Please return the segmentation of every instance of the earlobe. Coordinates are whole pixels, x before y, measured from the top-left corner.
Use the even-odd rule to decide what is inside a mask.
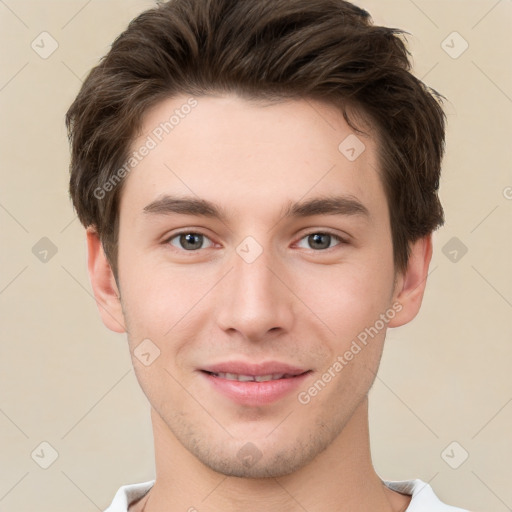
[[[425,289],[429,266],[432,255],[432,234],[422,238],[411,244],[411,252],[406,271],[398,276],[397,282],[393,296],[393,303],[396,302],[401,305],[401,309],[389,323],[388,327],[398,327],[411,321],[418,313],[420,309]]]
[[[93,227],[89,227],[86,232],[88,255],[88,270],[91,283],[96,301],[102,320],[106,327],[115,332],[121,333],[126,332],[124,317],[121,305],[119,292],[111,267],[105,254],[99,237],[97,232]]]

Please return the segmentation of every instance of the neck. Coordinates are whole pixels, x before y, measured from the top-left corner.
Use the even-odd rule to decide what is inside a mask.
[[[160,510],[173,511],[229,512],[243,509],[248,512],[262,511],[277,512],[284,510],[291,512],[312,512],[328,510],[343,512],[366,512],[371,511],[392,512],[405,511],[410,501],[410,497],[395,492],[384,486],[373,467],[370,454],[368,422],[368,400],[364,399],[333,443],[311,462],[294,473],[276,478],[238,478],[220,474],[205,466],[181,445],[158,414],[152,408],[152,418],[155,446],[156,480],[151,490],[132,511],[154,512]]]

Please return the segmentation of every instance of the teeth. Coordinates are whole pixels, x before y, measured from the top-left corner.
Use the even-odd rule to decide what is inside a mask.
[[[263,382],[273,380],[277,380],[281,378],[281,376],[277,376],[280,374],[273,374],[275,375],[270,375],[256,376],[255,375],[254,380],[258,382]]]
[[[229,380],[234,380],[242,382],[248,382],[253,381],[260,382],[264,382],[272,380],[278,380],[284,377],[288,377],[288,375],[280,373],[281,374],[271,374],[258,376],[242,375],[230,373],[214,373],[215,376]]]
[[[231,377],[228,377],[230,381],[231,380],[237,380],[243,382],[253,381],[255,379],[251,376],[241,375],[231,374],[227,374]]]

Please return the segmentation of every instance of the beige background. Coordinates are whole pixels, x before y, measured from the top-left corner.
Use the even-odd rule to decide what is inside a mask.
[[[0,511],[89,511],[106,509],[119,485],[153,479],[153,451],[148,405],[136,382],[124,337],[108,331],[100,321],[87,276],[84,231],[74,215],[67,193],[69,156],[63,115],[78,91],[81,81],[132,17],[153,4],[148,0],[47,0],[0,0],[0,38],[2,50],[0,72],[0,137],[2,184],[0,191],[0,217],[2,238],[0,292],[2,337],[0,361]],[[360,0],[378,23],[409,30],[416,74],[448,98],[448,148],[441,187],[447,223],[435,236],[436,245],[423,310],[411,325],[390,331],[379,374],[370,396],[373,457],[379,476],[388,479],[420,478],[429,482],[444,501],[475,511],[501,511],[512,510],[512,379],[510,369],[512,358],[512,228],[511,113],[512,109],[511,52],[512,2],[508,0]],[[45,30],[59,43],[56,51],[44,60],[30,45]],[[58,251],[43,263],[32,251],[42,237],[50,239]],[[469,251],[454,262],[443,253],[443,247],[455,236]],[[51,449],[40,443],[48,442],[59,456],[47,470],[38,465],[50,461]],[[456,469],[449,467],[460,461],[466,450],[470,457]],[[453,58],[466,42],[470,45],[459,58]]]

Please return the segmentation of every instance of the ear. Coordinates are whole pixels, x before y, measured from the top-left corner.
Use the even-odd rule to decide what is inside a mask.
[[[107,328],[115,332],[121,333],[126,332],[125,322],[120,300],[120,294],[110,265],[104,252],[98,233],[93,227],[89,227],[86,231],[88,255],[88,271],[97,305],[103,322]]]
[[[411,321],[418,313],[420,309],[425,289],[429,266],[432,255],[432,233],[425,237],[421,238],[410,245],[411,251],[406,271],[402,273],[398,274],[393,295],[393,303],[398,302],[402,307],[388,324],[389,327],[398,327]]]

